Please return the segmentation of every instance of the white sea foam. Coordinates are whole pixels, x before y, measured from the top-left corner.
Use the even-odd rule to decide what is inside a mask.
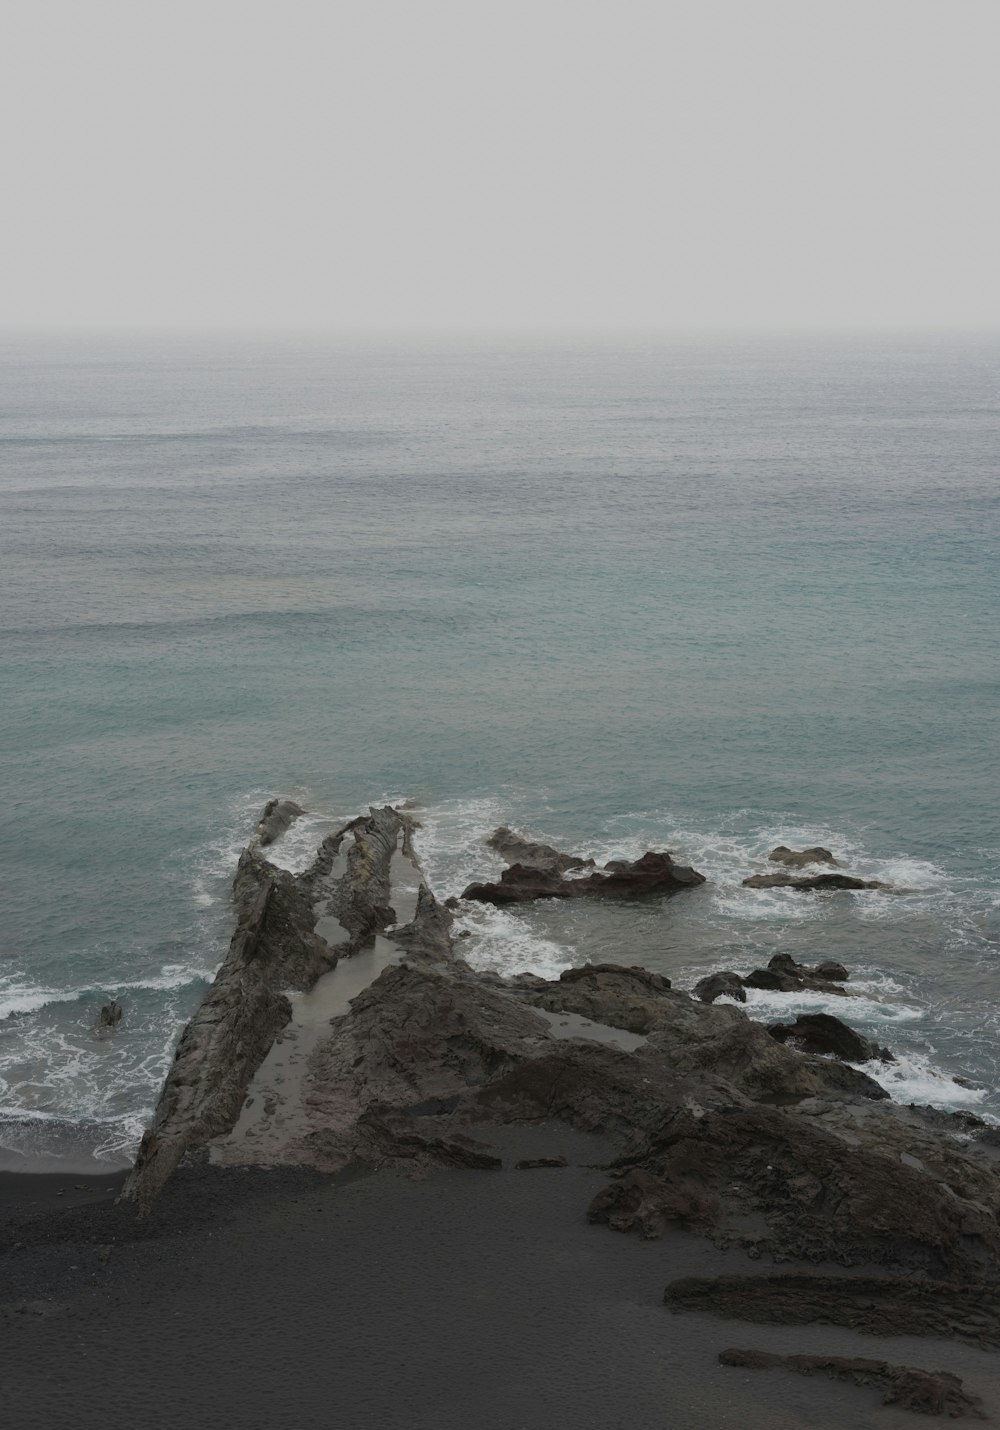
[[[882,1085],[895,1101],[906,1104],[925,1105],[947,1110],[977,1107],[988,1094],[984,1087],[966,1088],[955,1082],[950,1074],[935,1066],[929,1057],[921,1054],[896,1050],[896,1063],[885,1063],[875,1060],[859,1065],[862,1070]]]

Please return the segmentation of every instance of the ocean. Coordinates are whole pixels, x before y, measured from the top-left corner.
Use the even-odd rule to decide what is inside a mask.
[[[549,974],[591,958],[642,964],[686,987],[716,967],[747,971],[777,952],[847,963],[856,1000],[751,993],[754,1017],[828,1009],[897,1051],[898,1063],[874,1072],[896,1097],[999,1118],[1000,840],[998,833],[1000,335],[468,337],[7,336],[0,337],[0,732],[5,769],[0,936],[0,1148],[62,1150],[68,1141],[111,1162],[134,1150],[183,1025],[223,956],[229,933],[228,887],[240,849],[267,797],[290,794],[313,811],[275,851],[300,868],[324,830],[373,803],[414,798],[423,825],[417,850],[441,897],[499,865],[481,841],[498,823],[600,859],[664,847],[708,876],[707,885],[671,900],[598,907],[558,904],[465,913],[465,957],[482,967]],[[815,895],[741,887],[775,843],[827,845],[849,871],[888,881],[902,891]],[[126,1011],[114,1037],[95,1035],[97,1010],[114,993]]]

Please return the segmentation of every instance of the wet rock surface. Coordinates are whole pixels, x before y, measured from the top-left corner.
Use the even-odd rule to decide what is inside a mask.
[[[705,877],[690,867],[676,864],[668,852],[650,851],[633,862],[616,861],[610,871],[569,878],[529,864],[515,863],[504,870],[499,881],[473,883],[463,891],[464,899],[503,905],[545,898],[573,899],[592,898],[617,899],[651,895],[671,896],[705,883]]]
[[[742,980],[744,987],[784,992],[816,991],[836,996],[849,996],[849,991],[839,985],[848,980],[848,971],[839,963],[827,962],[811,967],[798,963],[787,954],[776,954],[770,959],[766,969],[755,969]]]
[[[765,888],[784,887],[805,891],[868,890],[889,890],[893,887],[878,880],[866,880],[846,874],[820,874],[805,876],[796,876],[776,873],[752,875],[741,882],[745,888]]]
[[[960,1378],[944,1371],[928,1371],[865,1357],[784,1354],[748,1349],[729,1348],[719,1353],[720,1364],[747,1369],[766,1369],[779,1368],[805,1375],[822,1374],[834,1379],[850,1381],[861,1386],[873,1386],[882,1391],[882,1404],[898,1405],[915,1413],[986,1419],[981,1399],[965,1392]]]
[[[830,1054],[848,1062],[895,1061],[894,1055],[890,1051],[861,1036],[835,1016],[820,1013],[799,1015],[791,1024],[774,1023],[768,1026],[768,1032],[782,1044],[789,1043],[807,1053]]]
[[[705,1003],[712,1003],[720,996],[729,996],[741,1003],[746,1003],[746,995],[743,978],[737,973],[730,971],[721,971],[701,979],[694,985],[693,995]]]
[[[774,848],[768,856],[769,861],[783,864],[788,867],[802,867],[814,864],[825,864],[830,866],[839,867],[839,862],[829,850],[821,846],[812,846],[800,851],[793,850],[786,846],[781,845]]]

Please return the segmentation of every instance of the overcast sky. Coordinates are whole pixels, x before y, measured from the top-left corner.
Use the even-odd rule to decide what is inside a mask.
[[[2,179],[0,326],[121,325],[464,327],[1000,326],[1000,0],[361,0],[6,0],[0,44]]]

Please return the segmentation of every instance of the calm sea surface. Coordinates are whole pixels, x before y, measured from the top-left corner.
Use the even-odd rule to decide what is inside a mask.
[[[705,888],[664,904],[473,913],[470,958],[505,971],[556,969],[593,956],[647,964],[686,986],[709,967],[751,968],[776,952],[846,961],[864,995],[850,1005],[851,1021],[903,1055],[885,1084],[900,1097],[1000,1114],[1000,836],[998,832],[1000,337],[371,341],[9,337],[0,340],[0,733],[4,771],[0,959],[0,1143],[19,1147],[68,1121],[105,1157],[135,1145],[180,1030],[226,947],[228,880],[257,809],[271,793],[293,794],[318,814],[289,838],[281,857],[299,866],[330,820],[391,796],[422,802],[424,866],[442,896],[496,865],[480,840],[498,822],[604,857],[663,846],[710,876]],[[740,887],[777,841],[827,844],[848,868],[910,891],[816,897]],[[126,1004],[123,1029],[105,1042],[92,1032],[99,1003],[116,991]],[[824,1005],[756,994],[759,1016]]]

